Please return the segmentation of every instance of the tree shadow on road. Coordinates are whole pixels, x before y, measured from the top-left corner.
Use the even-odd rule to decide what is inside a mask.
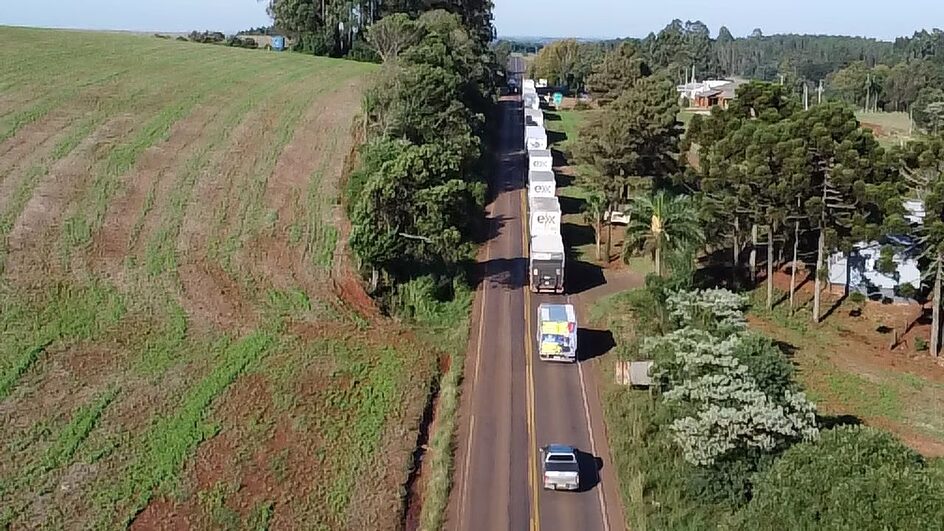
[[[561,132],[551,131],[547,131],[547,140],[549,145],[554,145],[566,141],[568,137],[565,133]]]
[[[563,215],[580,214],[584,209],[585,200],[566,196],[558,196],[558,199],[561,206],[561,211]]]
[[[504,228],[510,218],[502,215],[488,216],[483,225],[483,230],[477,231],[479,232],[476,236],[475,243],[481,245],[491,240],[496,239],[501,235]]]
[[[473,269],[474,290],[484,281],[511,291],[529,286],[527,275],[528,266],[527,259],[522,257],[512,258],[498,258],[476,263]]]

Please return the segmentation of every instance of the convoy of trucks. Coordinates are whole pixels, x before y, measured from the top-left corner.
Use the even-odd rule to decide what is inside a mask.
[[[540,235],[560,235],[561,227],[561,218],[562,214],[560,204],[557,197],[529,197],[529,218],[530,236],[533,237]]]
[[[562,214],[559,202],[556,196],[556,179],[553,170],[553,155],[549,149],[542,110],[528,107],[527,98],[529,94],[537,95],[534,80],[526,79],[523,83],[523,98],[525,98],[524,125],[525,144],[528,151],[528,213],[531,248],[529,255],[529,266],[530,288],[533,292],[564,293],[565,254],[561,234],[561,220]]]
[[[527,215],[529,231],[529,281],[532,292],[564,294],[566,252],[561,233],[562,215],[553,168],[553,155],[549,149],[542,110],[536,87],[546,87],[546,81],[525,79],[522,84],[522,100],[524,104],[524,140],[528,155]],[[538,356],[543,361],[556,361],[572,363],[577,362],[577,324],[574,306],[570,304],[541,303],[537,308],[536,336]],[[563,490],[580,490],[580,472],[576,448],[561,444],[551,444],[540,449],[544,489]]]
[[[533,125],[537,126],[544,127],[544,121],[543,112],[539,109],[535,109],[525,108],[525,125]]]
[[[552,152],[546,148],[541,150],[529,150],[528,155],[528,171],[553,171],[553,159]]]

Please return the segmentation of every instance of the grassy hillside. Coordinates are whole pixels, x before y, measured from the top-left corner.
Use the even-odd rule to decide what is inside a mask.
[[[388,528],[396,524],[410,459],[429,388],[439,371],[437,351],[386,321],[353,310],[364,307],[351,285],[338,244],[344,237],[338,189],[345,162],[353,148],[352,124],[374,66],[291,54],[233,49],[127,35],[0,28],[0,283],[0,526],[90,528],[128,525],[212,528]]]

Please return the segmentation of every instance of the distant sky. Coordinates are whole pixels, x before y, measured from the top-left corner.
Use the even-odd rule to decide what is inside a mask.
[[[142,31],[187,32],[194,30],[213,30],[230,32],[267,25],[271,22],[266,13],[266,3],[255,0],[0,0],[0,24],[45,27]]]
[[[493,0],[495,4],[495,23],[500,36],[541,36],[556,37],[569,36],[595,38],[643,37],[651,31],[658,31],[673,19],[702,20],[715,36],[720,25],[726,25],[735,36],[745,36],[758,26],[765,34],[798,33],[860,35],[890,40],[898,36],[910,35],[917,29],[924,27],[930,29],[933,25],[944,26],[944,0],[643,0]]]
[[[658,31],[673,19],[690,20],[700,19],[708,25],[714,36],[721,25],[725,25],[737,36],[744,36],[758,26],[766,33],[821,33],[870,36],[889,40],[935,24],[944,26],[944,0],[581,0],[495,0],[495,25],[502,36],[527,36],[605,38],[632,36],[641,37],[652,31]],[[270,23],[265,11],[266,1],[248,0],[0,0],[0,24],[74,28],[180,32],[203,28],[229,32]]]

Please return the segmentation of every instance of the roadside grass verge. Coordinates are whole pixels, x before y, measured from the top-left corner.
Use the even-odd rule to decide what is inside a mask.
[[[548,132],[557,133],[564,135],[563,141],[557,143],[555,147],[563,153],[569,159],[573,157],[573,150],[579,141],[579,135],[580,129],[586,121],[590,111],[564,110],[557,111],[545,111],[545,126]],[[574,160],[569,163],[575,164]]]
[[[447,370],[439,376],[437,409],[434,413],[435,427],[429,438],[427,456],[424,461],[427,465],[419,524],[421,530],[432,531],[442,528],[452,486],[456,430],[466,352],[468,347],[469,319],[473,294],[467,291],[458,293],[454,300],[444,305],[433,314],[419,321],[421,339],[449,353],[449,364]]]

